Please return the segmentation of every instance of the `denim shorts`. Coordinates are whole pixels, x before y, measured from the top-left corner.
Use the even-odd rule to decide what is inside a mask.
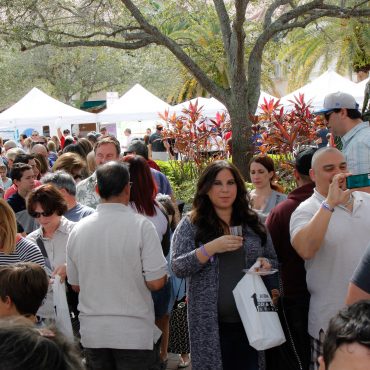
[[[152,293],[152,297],[154,304],[155,316],[156,320],[162,318],[165,314],[169,313],[168,310],[169,303],[171,295],[171,279],[168,279],[168,280],[164,287],[157,291],[153,292]]]

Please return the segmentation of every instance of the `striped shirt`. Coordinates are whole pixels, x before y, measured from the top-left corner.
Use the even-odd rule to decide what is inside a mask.
[[[343,144],[342,151],[345,156],[347,163],[348,170],[354,175],[359,174],[370,173],[370,131],[369,122],[363,122],[358,124],[343,136],[341,140]]]
[[[0,265],[5,265],[14,264],[20,262],[33,262],[38,264],[44,267],[45,263],[44,258],[39,248],[36,244],[31,241],[24,238],[20,238],[16,244],[16,248],[14,252],[10,254],[6,254],[0,251]]]

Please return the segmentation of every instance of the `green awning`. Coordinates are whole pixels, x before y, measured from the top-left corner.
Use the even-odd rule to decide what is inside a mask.
[[[106,100],[97,100],[93,101],[86,101],[84,102],[80,105],[80,109],[87,111],[92,111],[97,112],[95,111],[100,111],[106,108]]]

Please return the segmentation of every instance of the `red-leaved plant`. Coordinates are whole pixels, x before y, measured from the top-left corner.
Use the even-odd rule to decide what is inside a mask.
[[[259,136],[256,141],[256,153],[271,154],[273,157],[278,175],[286,190],[291,190],[294,186],[293,172],[295,156],[302,147],[315,144],[317,130],[323,127],[323,122],[321,116],[314,116],[311,109],[311,100],[306,104],[303,93],[298,95],[291,102],[294,106],[289,111],[281,105],[279,100],[276,101],[272,99],[268,101],[265,99],[263,104],[260,105],[261,114],[252,118],[253,122],[252,128],[256,136]]]
[[[176,165],[182,167],[184,176],[191,179],[196,179],[209,162],[216,159],[226,159],[226,153],[221,149],[216,158],[207,155],[207,141],[211,133],[211,129],[217,128],[217,131],[221,136],[222,132],[230,128],[230,123],[225,113],[217,113],[215,119],[210,119],[202,115],[202,110],[203,106],[198,107],[198,99],[194,103],[190,102],[188,107],[183,109],[181,115],[177,115],[166,110],[164,113],[159,115],[161,119],[165,122],[163,132],[163,139],[169,140],[173,148],[174,152],[178,154],[180,161],[176,161]]]

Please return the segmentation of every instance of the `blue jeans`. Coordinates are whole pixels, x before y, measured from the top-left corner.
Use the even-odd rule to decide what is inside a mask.
[[[250,346],[242,323],[219,323],[219,330],[221,351],[223,370],[259,370],[258,359],[258,353],[254,348]]]

